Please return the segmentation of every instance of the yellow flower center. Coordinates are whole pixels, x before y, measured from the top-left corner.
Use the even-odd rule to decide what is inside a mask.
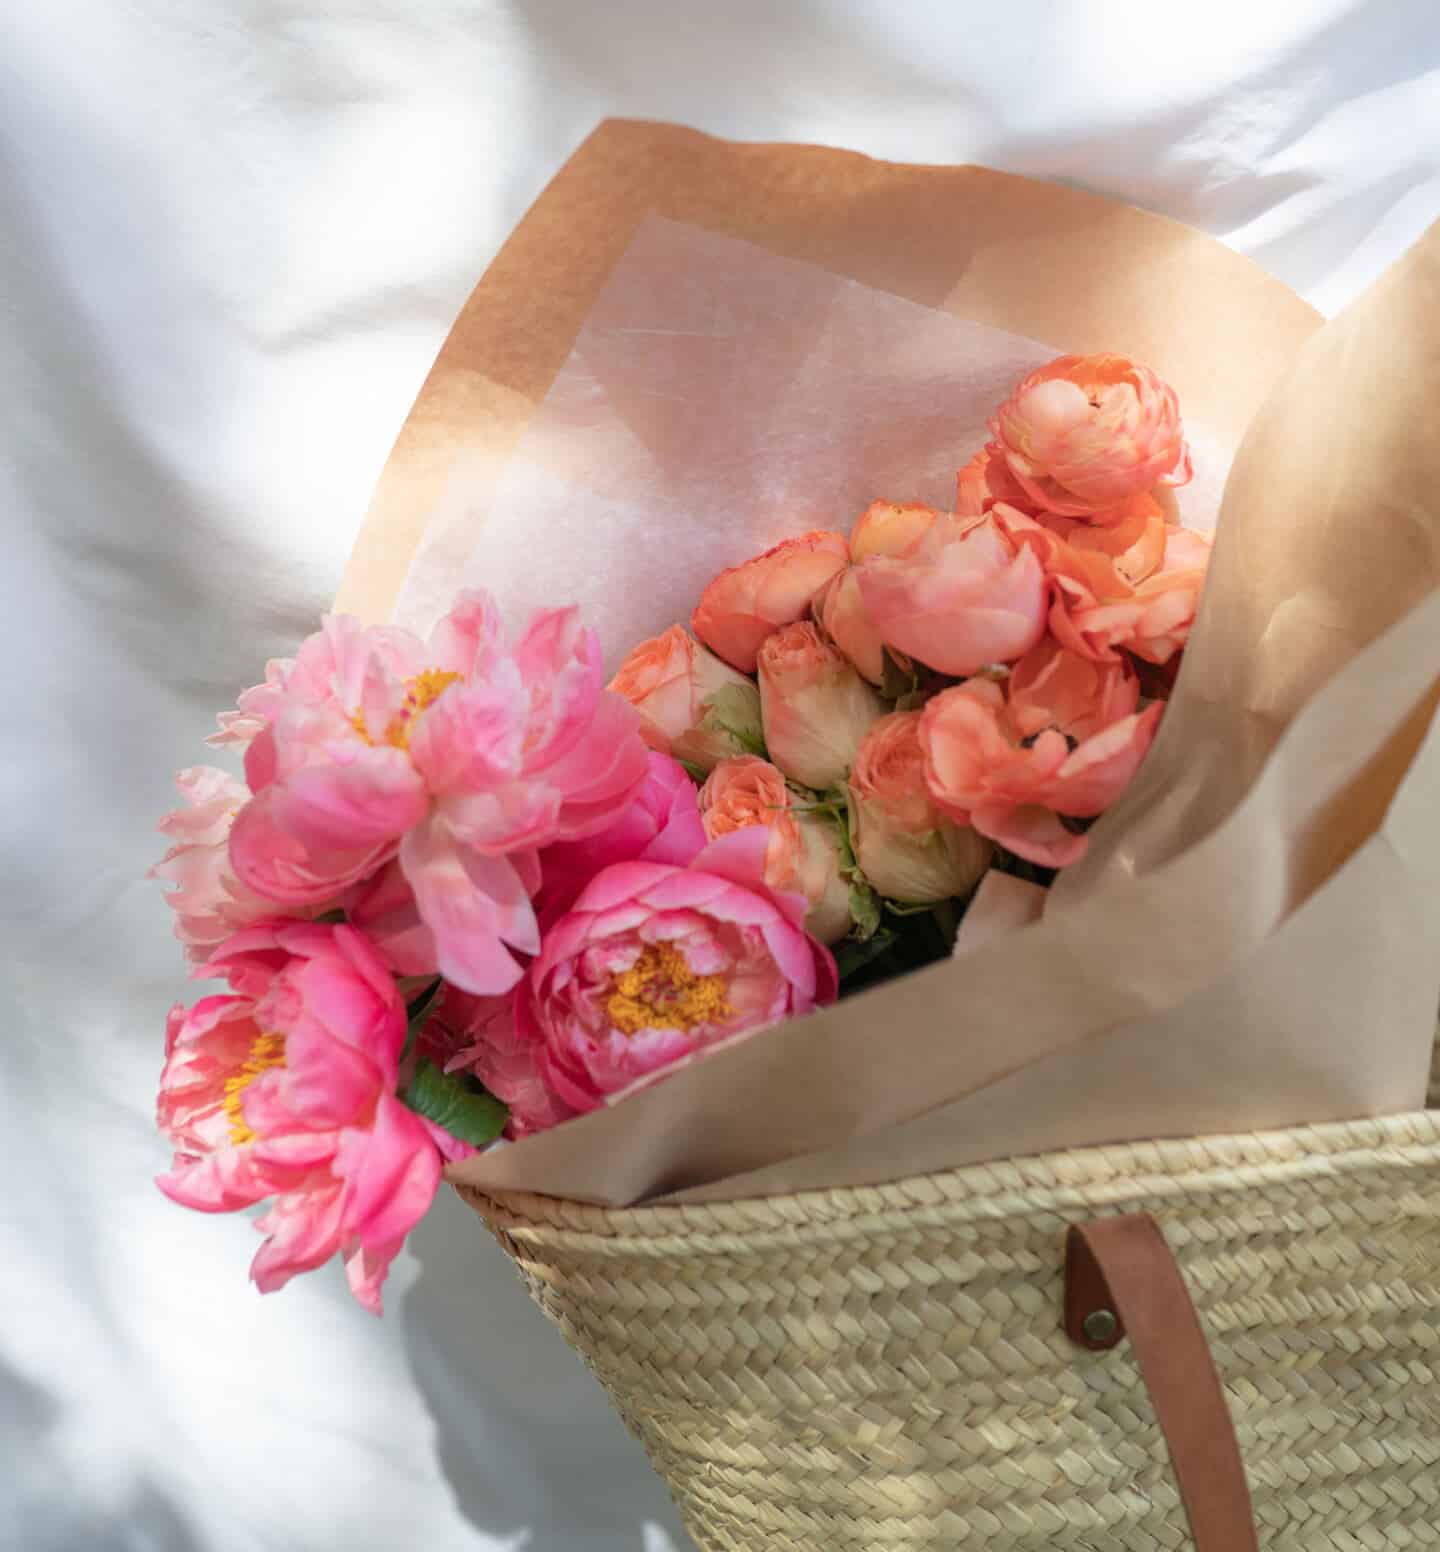
[[[225,1097],[222,1107],[230,1122],[230,1141],[237,1146],[253,1142],[256,1135],[244,1120],[242,1109],[242,1097],[245,1090],[264,1071],[285,1065],[285,1036],[277,1033],[259,1033],[253,1041],[247,1058],[237,1073],[226,1079],[224,1085]]]
[[[454,671],[427,668],[405,681],[405,695],[400,709],[385,728],[380,741],[399,749],[408,750],[410,732],[417,717],[427,709],[453,684],[463,679],[463,675]],[[368,730],[363,709],[355,710],[350,719],[351,725],[364,741],[373,747],[377,741]]]
[[[697,975],[673,944],[647,945],[633,966],[613,976],[605,1010],[613,1028],[628,1036],[647,1028],[690,1030],[698,1024],[716,1022],[734,1013],[725,996],[725,981],[720,975]]]

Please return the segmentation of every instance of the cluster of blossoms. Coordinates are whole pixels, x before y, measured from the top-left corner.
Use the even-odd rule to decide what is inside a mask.
[[[386,1270],[450,1164],[502,1134],[515,1139],[587,1112],[706,1046],[833,1002],[846,963],[859,963],[919,915],[950,922],[988,865],[1066,866],[1083,853],[1085,824],[1119,796],[1148,748],[1203,583],[1208,541],[1175,525],[1170,489],[1190,476],[1174,392],[1124,357],[1063,358],[1023,380],[992,423],[995,438],[959,472],[955,511],[876,501],[850,530],[797,537],[713,579],[689,621],[635,647],[606,686],[598,644],[571,609],[542,611],[512,640],[487,595],[467,592],[428,638],[335,616],[239,701],[214,741],[243,751],[244,781],[207,767],[180,773],[185,806],[162,821],[174,845],[158,867],[195,971],[230,988],[170,1014],[158,1117],[177,1152],[161,1188],[185,1206],[223,1212],[269,1200],[252,1274],[263,1291],[340,1253],[356,1297],[377,1311]]]

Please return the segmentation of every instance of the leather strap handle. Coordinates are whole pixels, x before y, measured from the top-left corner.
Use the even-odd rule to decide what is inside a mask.
[[[1197,1552],[1259,1552],[1249,1490],[1228,1407],[1200,1322],[1178,1267],[1158,1224],[1147,1214],[1098,1219],[1069,1229],[1066,1260],[1065,1329],[1074,1342],[1095,1352],[1115,1347],[1127,1334],[1165,1437]]]

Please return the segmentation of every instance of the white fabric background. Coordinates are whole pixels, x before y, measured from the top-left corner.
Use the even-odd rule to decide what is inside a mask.
[[[905,160],[979,162],[1118,194],[1210,230],[1257,258],[1327,311],[1343,304],[1440,213],[1440,19],[1431,0],[1209,0],[1202,6],[1012,0],[997,6],[912,0],[508,0],[49,0],[0,15],[0,501],[5,642],[0,789],[4,1071],[0,1115],[0,1546],[32,1552],[253,1552],[679,1547],[662,1493],[588,1378],[548,1330],[463,1208],[443,1199],[393,1277],[383,1324],[354,1308],[332,1268],[261,1301],[244,1279],[255,1238],[242,1219],[192,1216],[164,1202],[149,1182],[165,1155],[150,1126],[164,1007],[184,989],[157,886],[142,882],[173,766],[196,761],[213,711],[310,627],[329,599],[383,458],[456,309],[504,236],[567,153],[604,114],[669,117],[735,137],[820,140]]]

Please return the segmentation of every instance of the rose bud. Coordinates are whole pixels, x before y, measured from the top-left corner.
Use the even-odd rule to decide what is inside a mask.
[[[766,744],[771,758],[788,778],[821,791],[844,780],[867,728],[886,710],[883,701],[836,648],[824,640],[812,622],[797,622],[776,633],[764,644],[759,656],[759,685]]]

